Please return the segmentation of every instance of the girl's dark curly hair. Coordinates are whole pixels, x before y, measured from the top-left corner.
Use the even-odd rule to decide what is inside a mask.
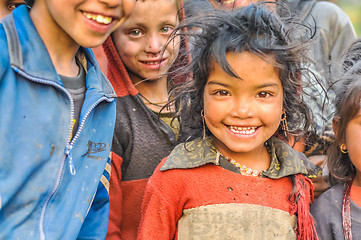
[[[198,16],[190,16],[173,31],[174,36],[180,36],[190,42],[190,51],[180,51],[190,62],[187,66],[179,68],[169,75],[177,81],[181,79],[187,79],[181,84],[177,84],[170,90],[170,105],[175,106],[176,113],[175,117],[180,121],[181,129],[180,143],[202,136],[203,126],[201,112],[203,108],[203,92],[209,75],[215,63],[219,64],[224,71],[231,76],[238,77],[232,70],[226,58],[227,52],[242,52],[249,51],[264,59],[265,56],[273,56],[275,61],[274,65],[282,84],[284,97],[283,106],[286,111],[289,131],[296,135],[300,135],[311,128],[311,114],[309,108],[304,102],[300,93],[307,70],[302,68],[301,59],[304,59],[306,42],[312,37],[313,31],[305,25],[296,23],[295,16],[291,15],[281,17],[271,11],[279,4],[272,3],[276,6],[271,6],[263,4],[254,4],[229,12],[217,10],[211,8],[207,9],[205,4],[200,6],[204,9],[198,11]],[[277,134],[286,139],[287,135],[280,126]],[[196,12],[197,6],[193,5],[191,11]],[[212,135],[207,128],[207,134]]]
[[[353,43],[346,55],[342,64],[342,76],[336,81],[335,86],[336,97],[335,104],[336,108],[334,120],[337,124],[334,123],[335,130],[335,141],[330,147],[328,151],[327,165],[330,173],[330,181],[332,185],[336,184],[338,182],[345,182],[353,179],[356,173],[356,170],[350,159],[348,154],[340,152],[340,147],[342,143],[345,143],[346,135],[346,127],[350,120],[351,120],[358,114],[361,109],[361,39],[359,39]]]

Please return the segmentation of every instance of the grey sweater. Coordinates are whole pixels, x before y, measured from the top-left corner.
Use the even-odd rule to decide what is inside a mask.
[[[315,202],[311,207],[311,213],[315,219],[315,224],[318,236],[320,240],[344,240],[344,235],[342,225],[342,204],[345,185],[344,182],[336,185],[321,195]],[[356,240],[361,239],[361,207],[357,205],[351,200],[351,215],[352,237]]]

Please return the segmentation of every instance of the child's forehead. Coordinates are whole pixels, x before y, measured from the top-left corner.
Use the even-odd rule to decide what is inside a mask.
[[[230,52],[226,54],[226,62],[215,62],[212,67],[210,71],[210,76],[216,76],[216,78],[222,77],[227,78],[229,77],[235,80],[238,78],[242,80],[249,80],[252,82],[275,81],[282,85],[278,75],[278,72],[273,63],[274,61],[273,56],[258,56],[257,54],[247,51],[243,52]]]
[[[126,29],[136,27],[147,28],[151,28],[161,26],[165,24],[170,24],[175,25],[179,22],[178,9],[176,5],[174,0],[144,0],[136,3],[135,7],[132,13],[129,17],[119,29]]]
[[[171,15],[176,17],[179,9],[178,3],[177,5],[178,0],[143,0],[141,1],[137,1],[135,5],[135,7],[132,14],[131,14],[129,18],[134,20],[133,21],[141,22],[146,20],[145,19],[135,15],[144,14],[152,14],[156,15],[155,21],[168,16]]]
[[[274,68],[275,72],[278,68],[276,64],[276,59],[274,54],[267,54],[255,53],[248,50],[244,50],[246,51],[241,51],[237,52],[233,51],[227,51],[225,54],[225,60],[221,55],[217,55],[217,54],[213,55],[209,61],[210,61],[210,65],[211,69],[214,69],[216,65],[217,66],[222,68],[225,64],[232,64],[236,66],[239,65],[236,63],[238,63],[236,59],[242,59],[246,58],[250,61],[257,61],[262,60],[261,63],[265,63],[272,66]]]

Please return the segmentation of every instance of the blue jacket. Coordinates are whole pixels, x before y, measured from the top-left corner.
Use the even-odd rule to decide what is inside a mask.
[[[51,61],[49,54],[30,17],[26,6],[21,6],[5,19],[0,26],[0,239],[104,239],[107,232],[109,199],[108,191],[110,170],[109,156],[115,120],[115,94],[111,85],[101,72],[96,60],[91,50],[81,48],[87,58],[86,93],[85,99],[81,112],[78,131],[70,141],[73,113],[73,101],[70,94],[65,88]]]

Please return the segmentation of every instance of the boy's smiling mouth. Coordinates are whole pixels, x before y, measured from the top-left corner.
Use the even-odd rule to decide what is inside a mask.
[[[255,133],[255,132],[258,127],[240,127],[227,125],[227,126],[232,133],[239,134],[250,135],[254,133]]]
[[[101,14],[91,14],[93,13],[82,12],[85,17],[87,18],[95,21],[102,24],[110,24],[112,21],[112,17],[100,15]]]

